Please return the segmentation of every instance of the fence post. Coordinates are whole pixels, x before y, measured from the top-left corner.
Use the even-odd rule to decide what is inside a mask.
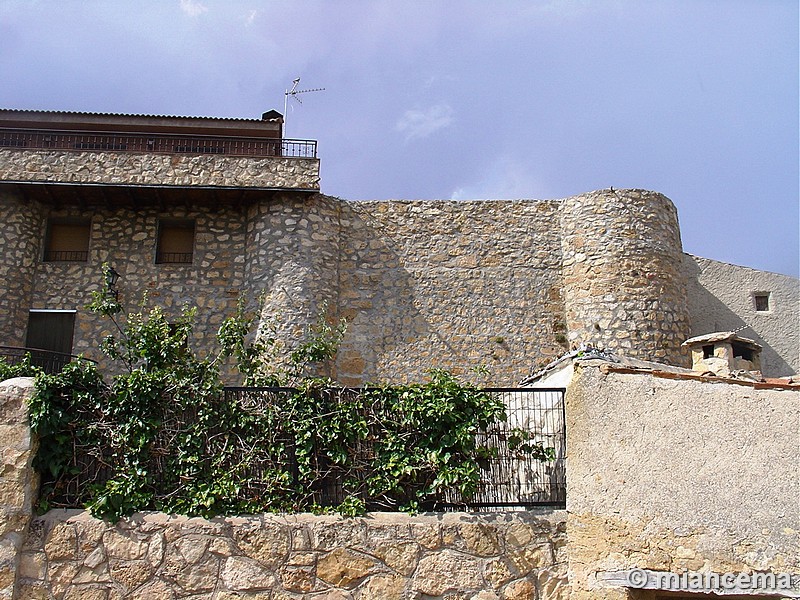
[[[2,445],[0,471],[0,599],[14,599],[15,595],[19,556],[33,513],[33,503],[37,492],[38,480],[32,466],[36,442],[31,432],[28,415],[28,401],[34,390],[34,383],[32,378],[14,378],[0,383],[0,438]]]

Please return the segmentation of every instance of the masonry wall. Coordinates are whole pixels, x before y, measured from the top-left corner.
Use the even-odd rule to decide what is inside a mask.
[[[420,381],[431,368],[448,368],[462,376],[473,376],[469,369],[482,365],[489,367],[492,383],[514,385],[535,362],[548,361],[562,353],[567,346],[561,290],[561,258],[558,217],[559,201],[388,201],[384,202],[341,202],[341,256],[339,266],[339,312],[351,323],[338,362],[339,375],[346,382],[381,381]]]
[[[738,572],[767,571],[800,575],[800,474],[797,468],[797,433],[800,429],[800,391],[716,381],[694,381],[615,371],[607,362],[587,361],[578,364],[566,395],[568,465],[567,525],[570,584],[573,590],[572,600],[608,600],[634,597],[626,589],[605,584],[607,573],[635,568],[679,573],[689,571]],[[795,591],[800,597],[800,577]]]
[[[800,373],[800,282],[793,277],[720,262],[686,254],[683,261],[691,316],[691,335],[696,336],[717,331],[740,330],[740,335],[754,340],[763,346],[761,358],[764,376],[777,377]],[[754,294],[765,292],[770,294],[770,310],[765,312],[756,311]]]
[[[304,598],[368,600],[387,600],[407,598],[470,598],[478,600],[567,599],[564,513],[540,516],[528,513],[505,513],[492,516],[459,514],[409,516],[381,513],[353,519],[307,515],[259,516],[208,520],[173,517],[162,514],[140,514],[111,526],[80,511],[53,511],[32,521],[17,573],[18,598],[32,599],[140,599],[207,598],[230,600],[235,598],[297,600]]]
[[[44,211],[38,203],[26,203],[20,196],[0,190],[0,221],[3,225],[0,229],[0,280],[4,289],[0,296],[0,345],[24,346],[28,311],[31,305],[33,287],[41,251],[42,233],[44,226]]]
[[[587,343],[635,358],[689,365],[680,343],[711,323],[732,327],[745,312],[726,296],[742,289],[742,272],[757,286],[774,290],[774,313],[745,316],[764,335],[766,375],[788,374],[797,367],[797,280],[698,259],[684,261],[674,205],[661,194],[639,190],[601,190],[562,200],[472,201],[395,201],[351,202],[317,194],[264,192],[241,205],[216,202],[210,190],[194,196],[201,204],[137,206],[134,187],[128,206],[83,206],[63,200],[59,210],[5,191],[2,206],[9,225],[0,235],[4,251],[0,270],[10,284],[0,329],[5,343],[22,344],[28,309],[77,309],[75,351],[98,359],[97,341],[112,330],[82,308],[100,284],[100,264],[107,260],[122,276],[119,284],[126,306],[134,308],[145,291],[173,317],[185,301],[199,306],[194,347],[202,354],[215,351],[215,333],[222,319],[233,313],[240,293],[252,309],[264,298],[263,322],[276,319],[283,338],[295,341],[324,306],[331,321],[343,317],[350,324],[335,365],[326,373],[346,384],[421,381],[431,368],[441,367],[484,384],[513,385],[566,350]],[[88,263],[40,263],[46,216],[84,216],[93,219]],[[156,265],[153,261],[159,217],[185,217],[197,220],[195,255],[193,265]],[[489,377],[474,376],[472,368],[487,366]]]
[[[39,262],[30,307],[37,309],[77,309],[73,353],[83,353],[89,358],[101,360],[97,341],[115,330],[111,323],[85,309],[93,291],[101,288],[103,278],[101,264],[106,261],[120,273],[118,286],[121,301],[131,311],[137,310],[143,297],[147,296],[145,311],[154,306],[161,306],[168,318],[176,318],[185,304],[198,307],[198,316],[191,344],[201,355],[213,350],[215,333],[224,317],[234,313],[238,297],[245,289],[245,257],[240,251],[245,242],[245,214],[234,208],[220,206],[214,211],[173,207],[163,212],[156,208],[115,208],[93,207],[82,211],[77,208],[49,210],[48,217],[81,216],[92,219],[89,258],[85,263],[59,262]],[[161,217],[195,219],[195,244],[192,264],[155,264],[158,222]]]
[[[561,213],[563,268],[563,289],[570,343],[576,346],[585,343],[635,358],[688,366],[688,356],[679,345],[689,337],[689,321],[686,300],[686,285],[681,268],[682,250],[676,209],[669,199],[659,193],[640,190],[616,190],[608,189],[564,199]]]
[[[28,425],[26,402],[33,390],[31,379],[19,378],[0,383],[0,415],[4,417],[0,496],[0,598],[27,600],[172,600],[178,598],[225,600],[297,600],[312,598],[335,600],[439,599],[508,600],[558,600],[567,598],[565,512],[555,511],[478,514],[459,513],[419,515],[373,513],[363,518],[304,515],[265,515],[212,519],[176,517],[158,513],[138,514],[114,524],[95,519],[83,511],[54,510],[37,517],[31,513],[36,494],[36,479],[30,465],[35,444]]]
[[[304,336],[306,329],[322,311],[332,321],[337,319],[340,240],[338,201],[322,196],[282,194],[271,201],[254,204],[248,208],[246,277],[249,303],[253,308],[263,301],[262,323],[273,322],[276,328],[279,340],[286,342],[288,348]],[[335,376],[335,371],[321,374]],[[264,335],[269,335],[269,331],[263,330]]]
[[[214,155],[153,154],[128,152],[83,152],[7,149],[0,148],[0,181],[63,183],[77,184],[200,186],[314,190],[319,190],[319,160],[315,158],[247,157],[233,157]]]

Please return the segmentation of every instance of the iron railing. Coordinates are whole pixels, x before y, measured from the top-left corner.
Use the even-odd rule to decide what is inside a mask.
[[[476,442],[493,450],[479,462],[481,474],[476,493],[467,499],[454,489],[446,490],[419,507],[422,510],[498,510],[540,507],[564,508],[566,499],[565,463],[566,457],[563,389],[493,388],[484,391],[500,396],[507,408],[507,419],[478,434]],[[212,428],[204,444],[208,457],[222,455],[220,444],[227,445],[226,437],[233,433],[241,454],[248,457],[246,469],[237,468],[237,486],[239,499],[268,498],[274,485],[295,487],[300,479],[294,432],[281,429],[281,419],[273,420],[269,416],[291,404],[287,399],[297,391],[290,388],[224,388],[222,400],[226,406],[232,401],[257,418],[255,422],[272,423],[253,436]],[[372,466],[376,448],[373,440],[383,430],[371,423],[368,437],[357,441],[348,449],[349,457],[346,467],[330,463],[323,448],[314,452],[311,467],[316,475],[303,493],[318,506],[337,506],[346,498],[345,485],[353,492],[353,482],[366,482],[373,473]],[[42,485],[55,491],[47,500],[52,506],[75,507],[85,502],[87,486],[104,484],[114,473],[119,457],[111,447],[83,446],[76,443],[72,466],[54,482],[43,472]],[[163,416],[156,408],[153,417],[163,421],[157,439],[150,449],[146,467],[156,481],[169,474],[167,456],[173,451],[181,436],[197,418],[197,412],[190,407],[179,411],[165,410]],[[517,449],[510,439],[521,430],[526,432],[529,442],[553,449],[554,459],[543,461]],[[357,395],[376,391],[355,388],[337,388],[312,392],[322,396],[321,406],[352,401]],[[396,510],[398,506],[364,495],[365,505],[370,510]],[[291,481],[275,480],[275,472],[288,473]],[[238,454],[233,463],[242,464]]]
[[[192,264],[193,253],[169,252],[157,252],[155,262],[158,264]]]
[[[499,508],[547,506],[563,508],[566,503],[566,438],[564,396],[564,388],[535,389],[531,388],[486,388],[487,392],[500,397],[507,409],[507,420],[490,426],[486,431],[478,434],[477,443],[497,450],[483,466],[481,478],[475,494],[466,503],[472,508]],[[518,435],[518,429],[528,435],[528,443],[537,444],[553,449],[554,457],[553,461],[542,461],[514,448],[513,438]],[[450,493],[443,498],[441,504],[456,507],[464,501]]]
[[[486,388],[486,392],[500,397],[507,409],[507,420],[496,423],[477,435],[477,443],[492,449],[488,458],[481,462],[481,475],[476,493],[468,499],[453,491],[446,491],[431,503],[432,508],[449,510],[466,508],[475,509],[528,508],[539,506],[562,508],[566,503],[566,427],[563,388],[534,389],[530,388]],[[353,450],[355,467],[345,474],[331,468],[316,493],[318,503],[324,506],[335,506],[345,498],[341,482],[345,477],[365,479],[370,474],[368,463],[374,452],[369,441],[363,441]],[[230,400],[232,395],[241,406],[254,413],[267,412],[271,406],[280,405],[285,394],[294,392],[289,388],[241,388],[227,387],[224,392]],[[511,437],[518,436],[520,430],[526,434],[529,443],[553,449],[554,460],[542,461],[514,447]],[[340,401],[366,390],[358,388],[335,389],[321,392],[334,396]],[[287,448],[291,448],[293,441],[284,435]],[[283,460],[292,460],[290,452]]]
[[[88,262],[88,251],[62,251],[46,250],[42,259],[46,262]]]
[[[233,156],[317,158],[317,142],[313,140],[256,138],[250,137],[152,135],[144,134],[123,134],[57,131],[33,131],[21,129],[0,129],[0,147],[20,149],[43,149],[77,151],[141,152],[163,154],[209,154]]]
[[[0,346],[0,359],[3,359],[7,364],[14,365],[20,364],[24,361],[26,356],[29,356],[31,365],[40,369],[49,374],[53,374],[59,372],[67,364],[73,361],[80,360],[86,361],[94,363],[96,361],[79,356],[40,349],[22,347],[6,346]]]

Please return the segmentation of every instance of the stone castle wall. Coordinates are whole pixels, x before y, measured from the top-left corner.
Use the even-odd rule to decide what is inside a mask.
[[[276,318],[288,339],[295,341],[324,305],[330,319],[345,318],[350,325],[331,375],[346,384],[420,381],[431,368],[443,367],[470,378],[473,367],[488,366],[490,377],[479,382],[511,386],[567,349],[588,343],[636,358],[687,365],[679,345],[698,328],[698,276],[686,272],[674,205],[661,194],[639,190],[603,190],[561,200],[535,201],[396,201],[350,202],[318,194],[268,193],[241,206],[221,202],[211,208],[195,206],[74,206],[64,201],[59,209],[5,191],[2,204],[9,226],[0,233],[0,276],[10,283],[0,327],[3,343],[22,346],[28,308],[77,310],[75,350],[97,360],[97,341],[111,329],[83,309],[92,290],[100,286],[100,264],[107,260],[122,276],[119,284],[126,306],[134,309],[144,291],[149,291],[151,304],[162,304],[169,316],[176,316],[185,301],[199,307],[194,347],[203,355],[216,351],[215,332],[223,318],[233,313],[240,293],[252,308],[263,297],[265,319]],[[93,219],[88,263],[41,263],[47,216],[83,216]],[[158,218],[183,217],[197,220],[193,265],[154,265]],[[798,347],[786,325],[762,339],[775,350],[765,350],[770,368]],[[769,322],[792,322],[776,313]],[[703,278],[708,290],[716,276]],[[758,327],[764,319],[759,316],[749,321]],[[767,368],[767,375],[786,374]],[[790,296],[780,305],[792,306]]]
[[[552,360],[565,351],[566,343],[561,282],[561,257],[558,220],[559,201],[484,201],[462,202],[393,201],[389,202],[342,202],[339,290],[339,313],[349,321],[349,330],[337,364],[340,377],[347,381],[419,381],[430,368],[441,367],[469,377],[469,369],[483,364],[491,370],[493,383],[514,384],[537,362]]]
[[[564,282],[563,288],[570,342],[587,343],[631,357],[688,366],[687,355],[679,348],[689,332],[689,317],[686,302],[686,285],[682,270],[682,249],[676,209],[662,194],[639,190],[602,190],[565,199],[561,215]]]

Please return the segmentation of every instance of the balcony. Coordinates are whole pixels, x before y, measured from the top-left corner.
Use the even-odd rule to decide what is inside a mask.
[[[58,150],[67,151],[122,152],[139,153],[217,155],[248,157],[273,157],[316,158],[317,142],[313,140],[249,138],[245,137],[155,135],[139,134],[120,134],[50,131],[33,131],[22,129],[0,129],[0,148]]]
[[[0,183],[175,188],[319,191],[319,164],[316,140],[282,139],[282,117],[277,113],[267,113],[259,120],[76,113],[42,113],[34,111],[0,111]]]

